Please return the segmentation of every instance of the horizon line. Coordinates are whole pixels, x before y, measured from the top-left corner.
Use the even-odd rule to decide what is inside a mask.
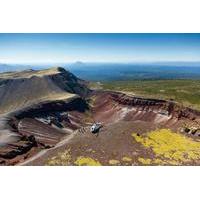
[[[14,65],[23,64],[91,64],[110,64],[143,64],[166,63],[200,63],[200,59],[199,61],[179,61],[181,60],[173,61],[168,61],[162,60],[164,61],[118,61],[120,62],[112,61],[54,61],[45,61],[27,62],[0,62],[1,65],[7,65],[16,64]]]

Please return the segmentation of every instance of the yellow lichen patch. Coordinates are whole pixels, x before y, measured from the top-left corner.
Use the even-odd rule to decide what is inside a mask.
[[[74,163],[75,164],[79,166],[101,166],[101,163],[97,160],[93,159],[89,157],[87,157],[79,156]]]
[[[127,162],[131,162],[132,160],[133,159],[127,156],[124,156],[122,159],[122,161]]]
[[[161,165],[165,165],[166,163],[166,162],[158,158],[154,159],[152,162],[152,164]],[[172,164],[172,163],[171,162],[171,164]]]
[[[65,165],[69,165],[71,160],[70,149],[67,149],[66,151],[58,153],[58,155],[51,158],[47,161],[47,165],[53,166],[57,166],[55,165],[60,166]]]
[[[136,141],[140,143],[146,147],[147,148],[151,148],[155,154],[156,157],[162,158],[162,162],[164,161],[163,160],[168,163],[173,165],[177,165],[178,163],[182,163],[200,159],[200,143],[192,139],[180,134],[172,132],[171,130],[167,129],[162,129],[150,132],[147,136],[138,136],[137,134],[133,133],[132,135]],[[156,163],[160,162],[161,161],[155,160]]]
[[[110,161],[109,159],[109,164],[112,165],[116,165],[120,163],[118,160],[111,159]]]
[[[150,165],[151,163],[151,159],[147,158],[144,158],[140,157],[139,156],[138,161],[145,165]]]

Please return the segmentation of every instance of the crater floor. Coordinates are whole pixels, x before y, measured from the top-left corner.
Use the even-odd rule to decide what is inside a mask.
[[[83,112],[77,111],[76,109],[68,112],[68,122],[64,121],[62,123],[66,130],[71,130],[71,134],[67,135],[54,147],[44,151],[46,152],[38,157],[32,158],[24,163],[26,165],[113,165],[199,165],[200,151],[200,139],[197,133],[193,134],[184,131],[185,125],[187,123],[197,122],[199,118],[198,112],[194,112],[185,108],[185,110],[181,108],[174,103],[151,99],[144,99],[128,96],[121,93],[111,92],[95,92],[87,98],[88,108]],[[90,132],[90,126],[94,121],[103,123],[103,127],[96,136]]]

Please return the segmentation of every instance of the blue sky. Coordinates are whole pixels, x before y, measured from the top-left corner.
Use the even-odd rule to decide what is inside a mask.
[[[151,62],[174,61],[200,61],[200,34],[0,34],[0,63],[42,63],[73,62],[79,61],[88,62]]]

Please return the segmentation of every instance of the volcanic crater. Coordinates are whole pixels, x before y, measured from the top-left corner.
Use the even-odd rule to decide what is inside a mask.
[[[125,94],[121,92],[100,90],[93,90],[89,88],[89,82],[79,79],[71,73],[59,67],[43,70],[30,70],[19,72],[9,72],[0,74],[0,165],[7,165],[100,165],[155,165],[159,164],[164,165],[190,165],[192,164],[199,165],[199,155],[189,157],[182,151],[184,157],[174,158],[166,157],[167,149],[159,154],[153,145],[151,136],[151,142],[148,149],[147,143],[148,135],[155,134],[151,131],[164,130],[158,134],[171,137],[166,130],[170,131],[187,140],[195,142],[198,144],[200,136],[199,122],[200,118],[200,112],[190,108],[184,107],[173,101],[145,98]],[[101,122],[103,125],[98,134],[92,134],[89,127],[95,122]],[[168,149],[174,155],[178,149]],[[183,145],[178,142],[177,146]],[[162,142],[160,148],[164,147]],[[167,139],[167,142],[172,140]]]

